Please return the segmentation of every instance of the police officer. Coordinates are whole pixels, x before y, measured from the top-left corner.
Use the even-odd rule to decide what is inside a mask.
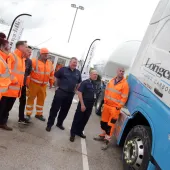
[[[72,125],[70,133],[70,141],[73,142],[74,142],[75,138],[75,135],[79,136],[82,138],[86,138],[86,137],[83,133],[85,127],[90,117],[94,103],[96,97],[95,90],[95,85],[94,81],[97,80],[98,75],[96,70],[92,70],[90,73],[90,78],[86,80],[81,83],[79,89],[78,87],[78,92],[79,102],[75,114]]]
[[[50,111],[46,129],[47,132],[51,131],[51,128],[53,125],[58,112],[60,110],[58,117],[57,124],[56,126],[62,130],[64,130],[63,123],[67,115],[69,110],[72,103],[73,98],[78,85],[81,81],[81,75],[80,71],[76,69],[77,65],[77,58],[73,57],[71,59],[68,67],[63,67],[58,70],[55,74],[56,79],[58,88],[55,93],[55,94]]]

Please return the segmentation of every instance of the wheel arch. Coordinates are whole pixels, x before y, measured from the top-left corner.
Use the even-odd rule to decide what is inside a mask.
[[[149,127],[151,130],[152,137],[151,135],[152,141],[152,150],[153,152],[154,140],[154,130],[153,125],[150,119],[150,118],[143,114],[144,113],[140,110],[136,111],[135,111],[131,118],[128,120],[123,130],[123,132],[120,139],[119,144],[121,146],[123,146],[126,138],[128,134],[133,127],[137,125],[141,125]]]

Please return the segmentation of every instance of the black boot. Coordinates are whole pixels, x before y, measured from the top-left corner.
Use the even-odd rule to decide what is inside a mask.
[[[47,132],[50,132],[51,131],[51,127],[49,126],[47,126],[46,129]]]
[[[70,137],[70,141],[73,142],[74,142],[75,138],[75,135],[71,135]]]
[[[64,125],[57,125],[59,124],[55,125],[62,130],[64,130],[66,129],[62,126]]]

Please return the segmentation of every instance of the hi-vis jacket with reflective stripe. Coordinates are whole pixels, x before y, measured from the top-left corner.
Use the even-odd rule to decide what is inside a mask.
[[[52,62],[48,60],[45,62],[44,62],[37,58],[33,58],[32,61],[32,71],[30,75],[27,79],[28,79],[27,82],[28,84],[30,80],[38,84],[44,85],[48,84],[48,81],[52,87],[53,84],[54,82],[54,70]]]
[[[17,49],[14,52],[9,54],[9,59],[8,57],[7,61],[9,68],[11,71],[12,78],[15,79],[13,78],[17,79],[18,84],[11,83],[9,86],[8,91],[3,94],[3,96],[12,97],[16,97],[16,98],[21,96],[21,90],[23,85],[25,70],[25,58],[23,58],[23,56],[22,52]]]
[[[0,52],[0,100],[4,92],[6,92],[8,89],[8,87],[11,83],[10,72],[7,62],[6,64],[6,60],[8,56],[9,55],[7,55],[1,51]]]
[[[119,82],[115,85],[114,82],[115,82],[115,78],[113,78],[108,84],[105,91],[104,102],[106,104],[110,106],[115,107],[121,108],[126,102],[128,98],[129,88],[128,84],[125,78],[124,78]]]

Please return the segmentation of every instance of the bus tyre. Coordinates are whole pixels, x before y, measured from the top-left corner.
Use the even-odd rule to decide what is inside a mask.
[[[150,128],[146,126],[138,125],[139,126],[135,126],[129,133],[124,144],[123,151],[123,160],[124,170],[146,170],[148,166],[150,158],[151,152],[152,141],[151,130]]]

